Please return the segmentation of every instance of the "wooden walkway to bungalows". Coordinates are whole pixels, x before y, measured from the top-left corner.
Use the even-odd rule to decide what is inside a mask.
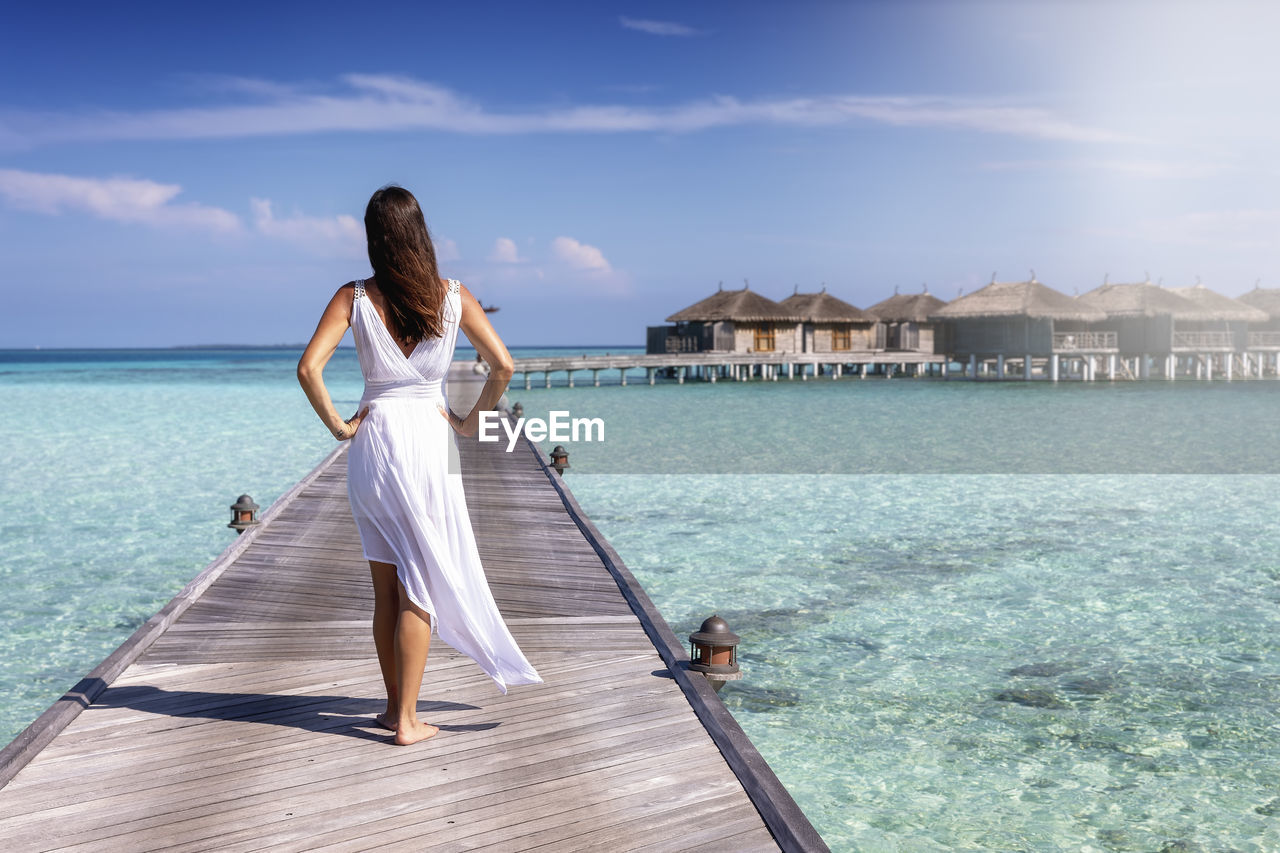
[[[544,387],[551,388],[553,375],[564,373],[567,387],[575,387],[575,373],[590,371],[592,386],[599,386],[601,373],[607,377],[617,370],[617,384],[626,385],[633,371],[644,371],[644,381],[652,385],[659,374],[668,373],[681,384],[686,379],[744,381],[754,378],[776,380],[782,377],[804,381],[810,378],[840,378],[844,375],[867,375],[868,370],[886,375],[946,375],[947,356],[911,351],[890,351],[879,350],[823,353],[716,353],[619,354],[515,358],[513,387],[522,382],[524,389],[531,389],[534,374],[542,374]]]
[[[370,590],[345,495],[345,445],[341,446],[139,632],[0,754],[0,836],[10,850],[282,850],[825,850],[822,841],[701,677],[683,670],[684,648],[531,444],[507,455],[500,444],[461,443],[467,502],[493,592],[516,638],[546,681],[501,695],[476,665],[435,639],[424,682],[423,716],[443,729],[435,739],[410,747],[396,747],[372,721],[382,688],[369,633]],[[461,389],[450,383],[456,407]]]

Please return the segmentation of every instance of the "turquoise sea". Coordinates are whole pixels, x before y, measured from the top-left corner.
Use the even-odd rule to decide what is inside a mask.
[[[569,486],[681,636],[716,611],[741,635],[745,679],[724,689],[724,701],[835,850],[1280,850],[1280,457],[1274,437],[1280,414],[1280,381],[1029,384],[857,379],[646,386],[637,372],[630,386],[523,388],[519,376],[509,395],[535,417],[557,410],[604,420],[605,441],[570,443]],[[164,603],[231,540],[228,505],[243,491],[266,507],[333,447],[294,381],[295,349],[235,350],[0,352],[0,392],[15,423],[0,453],[0,575],[6,602],[0,633],[0,737],[11,738]],[[353,351],[342,350],[326,373],[339,408],[353,407],[362,389]]]

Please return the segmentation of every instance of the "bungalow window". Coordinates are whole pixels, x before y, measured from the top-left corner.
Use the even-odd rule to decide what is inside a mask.
[[[774,328],[771,323],[756,325],[754,332],[754,344],[753,349],[757,352],[772,352],[775,348],[775,339]]]
[[[851,330],[848,326],[841,328],[833,328],[832,333],[832,347],[834,351],[849,351],[851,348]]]

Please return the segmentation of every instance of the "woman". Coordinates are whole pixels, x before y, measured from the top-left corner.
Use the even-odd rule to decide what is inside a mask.
[[[478,557],[459,475],[448,471],[448,440],[477,433],[480,412],[494,408],[513,372],[510,355],[476,299],[456,281],[440,279],[433,247],[418,201],[405,189],[390,185],[374,193],[365,212],[365,225],[373,277],[342,286],[330,301],[298,365],[298,378],[316,412],[338,441],[352,441],[348,457],[348,495],[374,585],[373,635],[387,695],[386,709],[376,722],[395,732],[395,743],[407,745],[433,736],[439,729],[418,719],[416,706],[433,626],[448,644],[474,659],[505,694],[507,685],[538,683],[542,680],[520,651],[497,610]],[[492,370],[472,411],[461,417],[448,408],[444,384],[460,327]],[[342,420],[323,382],[322,370],[350,326],[366,386],[355,417]]]

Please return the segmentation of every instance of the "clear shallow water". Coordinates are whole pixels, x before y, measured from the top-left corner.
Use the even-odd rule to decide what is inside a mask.
[[[848,380],[843,382],[513,389],[530,416],[558,408],[606,420],[605,444],[572,443],[569,485],[681,635],[718,610],[742,637],[745,678],[721,695],[833,848],[839,850],[1158,850],[1173,841],[1213,849],[1280,849],[1280,631],[1280,478],[1268,475],[1147,472],[1270,469],[1259,447],[1273,433],[1280,383],[1036,387]],[[111,650],[229,542],[227,505],[243,490],[266,506],[333,447],[293,380],[294,351],[91,355],[45,364],[0,359],[0,392],[15,411],[32,413],[33,428],[13,436],[0,453],[6,621],[0,634],[0,688],[10,737]],[[340,406],[354,404],[361,388],[353,355],[340,352],[327,376]],[[1136,456],[1112,453],[1127,432]]]

